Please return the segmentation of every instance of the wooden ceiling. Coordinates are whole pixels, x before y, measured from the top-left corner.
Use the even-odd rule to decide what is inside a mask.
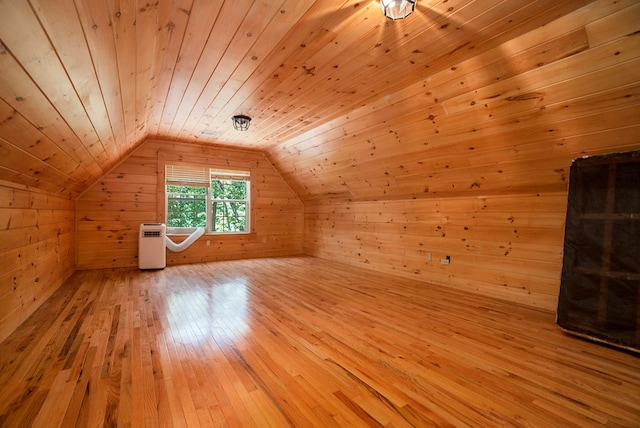
[[[341,173],[383,137],[392,142],[399,138],[391,127],[390,110],[394,119],[421,124],[404,138],[414,144],[377,152],[376,161],[383,169],[396,156],[424,149],[424,134],[440,131],[438,118],[457,104],[447,105],[429,90],[431,86],[448,87],[449,98],[465,94],[458,88],[466,82],[446,83],[442,73],[455,71],[457,66],[590,3],[582,0],[419,0],[416,12],[402,22],[384,19],[377,0],[0,0],[0,179],[75,197],[147,138],[210,143],[264,151],[301,196],[308,199],[345,192]],[[242,113],[253,118],[249,132],[233,130],[231,116]],[[563,44],[565,50],[553,53],[557,59],[583,49],[578,37]],[[358,184],[386,178],[365,176],[352,174],[349,195],[357,194]],[[369,136],[339,147],[350,135],[369,128]],[[305,167],[294,159],[306,150]],[[340,160],[331,157],[343,146]],[[404,104],[398,101],[410,98],[414,101]],[[519,58],[515,68],[527,60]]]

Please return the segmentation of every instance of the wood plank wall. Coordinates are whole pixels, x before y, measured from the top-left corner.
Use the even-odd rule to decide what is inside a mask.
[[[4,340],[13,330],[25,320],[75,271],[75,229],[74,224],[75,204],[71,199],[7,182],[0,182],[0,341]]]
[[[305,253],[317,257],[345,261],[379,271],[439,284],[536,307],[551,309],[556,305],[561,263],[566,196],[562,191],[553,193],[471,197],[436,198],[410,201],[386,201],[305,205]],[[450,265],[444,265],[439,262],[450,256]]]
[[[568,173],[572,160],[581,156],[640,149],[640,3],[636,1],[592,2],[582,9],[443,72],[418,85],[392,95],[379,104],[329,123],[323,133],[304,141],[292,141],[275,148],[270,155],[305,203],[305,253],[436,283],[555,311],[560,277]],[[313,194],[317,170],[326,175],[328,169],[337,177],[334,183],[323,183],[333,194]],[[332,164],[322,164],[307,154],[321,149]],[[438,260],[449,254],[452,263],[445,267]],[[382,155],[392,150],[396,153],[391,158]]]
[[[302,254],[303,230],[303,205],[263,154],[255,151],[244,151],[201,145],[152,140],[148,140],[121,163],[81,195],[77,201],[77,269],[137,266],[138,238],[139,225],[143,223],[164,222],[160,203],[165,198],[158,184],[158,157],[186,162],[191,160],[201,163],[236,165],[246,165],[251,162],[255,167],[252,183],[254,187],[253,212],[253,233],[244,235],[228,235],[204,236],[188,249],[180,253],[167,252],[167,265],[175,264],[246,258],[297,255]]]

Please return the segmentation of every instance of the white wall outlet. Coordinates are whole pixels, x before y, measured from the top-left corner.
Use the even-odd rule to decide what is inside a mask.
[[[210,240],[206,240],[206,246],[210,246]]]
[[[432,260],[432,254],[430,253],[426,253],[426,260],[427,262],[431,262]]]
[[[446,256],[444,259],[440,259],[440,264],[443,265],[449,265],[450,263],[450,256]]]

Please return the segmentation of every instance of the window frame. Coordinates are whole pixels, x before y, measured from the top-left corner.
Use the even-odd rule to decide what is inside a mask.
[[[206,223],[205,234],[212,236],[246,235],[255,233],[254,218],[254,206],[255,184],[253,179],[255,175],[253,163],[231,164],[220,165],[218,162],[205,162],[207,163],[193,162],[171,161],[161,154],[159,154],[158,161],[158,183],[159,189],[158,208],[159,216],[166,225],[167,221],[169,193],[167,191],[167,166],[173,165],[178,166],[198,168],[204,168],[209,170],[209,178],[208,185],[200,185],[206,188]],[[246,202],[247,206],[246,211],[246,231],[231,231],[219,232],[213,231],[212,199],[211,183],[212,171],[216,171],[218,177],[223,173],[231,173],[230,176],[241,177],[247,177],[243,180],[234,180],[247,182],[247,189]],[[167,235],[173,236],[188,235],[194,231],[195,227],[167,227]]]
[[[216,232],[212,230],[210,233],[214,235],[240,233],[245,234],[249,232],[251,228],[251,203],[250,199],[251,193],[251,182],[250,171],[249,174],[248,179],[244,180],[235,180],[231,179],[227,181],[241,181],[245,183],[245,189],[246,199],[240,199],[214,198],[211,186],[207,188],[207,203],[206,205],[207,213],[211,215],[208,219],[207,225],[208,225],[207,229],[213,229],[213,223],[215,219],[213,215],[213,202],[230,203],[247,203],[245,221],[247,230],[243,231],[236,231]]]

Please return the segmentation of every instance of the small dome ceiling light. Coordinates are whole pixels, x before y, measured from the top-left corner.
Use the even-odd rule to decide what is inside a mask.
[[[251,119],[251,118],[245,115],[235,115],[232,119],[234,128],[239,131],[248,131]]]
[[[394,20],[404,19],[413,12],[415,8],[416,0],[380,0],[381,7],[384,15],[388,18]]]

